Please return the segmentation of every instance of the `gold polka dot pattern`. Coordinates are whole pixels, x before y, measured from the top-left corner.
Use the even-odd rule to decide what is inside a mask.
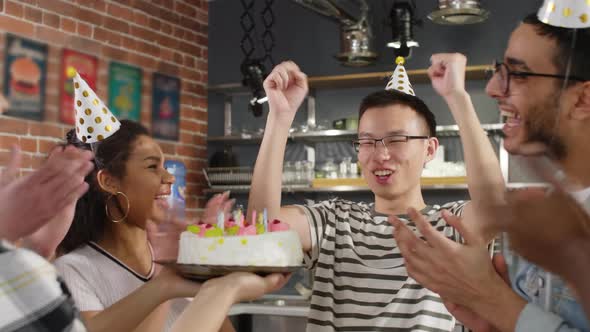
[[[106,139],[114,133],[120,128],[120,123],[113,115],[102,101],[81,77],[76,72],[73,77],[75,89],[75,94],[76,126],[76,132],[78,139],[86,143],[94,143]]]
[[[579,29],[582,28],[589,28],[590,26],[589,18],[590,12],[590,0],[545,0],[542,7],[538,11],[537,15],[540,21],[546,24],[558,27]]]
[[[394,90],[415,96],[412,86],[409,80],[407,72],[404,67],[405,59],[402,57],[398,57],[394,60],[397,65],[390,79],[385,88],[385,90],[390,91]]]

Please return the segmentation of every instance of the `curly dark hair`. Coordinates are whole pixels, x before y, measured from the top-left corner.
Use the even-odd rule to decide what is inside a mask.
[[[115,134],[100,142],[94,143],[93,150],[90,145],[78,140],[74,128],[66,134],[66,145],[72,145],[80,149],[94,151],[94,169],[86,176],[85,180],[89,185],[89,189],[76,203],[75,213],[73,222],[65,237],[57,248],[58,253],[62,255],[72,251],[92,241],[98,241],[103,237],[108,219],[105,210],[105,205],[108,194],[101,189],[97,180],[98,171],[105,169],[109,174],[122,179],[125,175],[125,166],[133,149],[133,145],[140,136],[149,135],[149,131],[139,123],[128,120],[122,120],[120,128]]]

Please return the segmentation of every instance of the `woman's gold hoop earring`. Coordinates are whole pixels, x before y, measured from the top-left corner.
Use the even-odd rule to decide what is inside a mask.
[[[105,206],[106,214],[109,219],[114,223],[117,223],[125,220],[127,217],[129,213],[130,209],[130,203],[128,198],[125,193],[118,191],[120,192],[116,192],[116,194],[112,194],[106,199]],[[125,199],[127,203],[127,209],[123,217],[122,218],[117,220],[113,218],[109,212],[108,203],[113,197],[117,197],[118,195],[122,195]]]

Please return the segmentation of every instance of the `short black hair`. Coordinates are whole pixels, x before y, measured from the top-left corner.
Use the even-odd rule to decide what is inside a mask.
[[[590,28],[582,29],[575,29],[558,27],[543,23],[538,18],[536,12],[528,15],[523,19],[522,23],[532,25],[538,34],[549,38],[555,40],[557,46],[553,60],[554,63],[560,72],[560,74],[565,74],[568,60],[571,56],[571,75],[586,80],[590,80],[590,44]]]
[[[86,176],[85,180],[89,185],[89,190],[77,201],[73,222],[64,238],[58,246],[57,253],[62,255],[72,251],[86,244],[91,241],[95,242],[100,240],[104,234],[108,220],[105,207],[108,194],[101,189],[97,180],[97,175],[100,170],[104,169],[114,176],[122,179],[126,174],[126,164],[133,149],[134,144],[141,135],[149,136],[149,131],[139,123],[128,120],[120,120],[121,125],[118,131],[111,136],[99,142],[94,144],[94,169]],[[84,150],[92,150],[90,145],[79,140],[76,135],[75,128],[67,132],[65,145],[71,145]]]
[[[432,137],[436,137],[436,121],[435,116],[424,102],[418,97],[395,90],[382,90],[370,94],[363,99],[360,105],[359,112],[359,122],[366,111],[371,108],[380,107],[384,107],[392,105],[404,105],[414,110],[423,118],[427,125],[429,131],[428,136]]]

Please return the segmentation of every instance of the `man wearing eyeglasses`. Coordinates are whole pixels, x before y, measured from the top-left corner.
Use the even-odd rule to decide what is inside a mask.
[[[299,233],[305,255],[307,267],[314,270],[314,282],[307,331],[345,331],[404,330],[453,331],[456,320],[450,315],[437,294],[428,290],[408,276],[406,265],[392,236],[393,228],[386,220],[390,214],[407,219],[406,213],[410,207],[422,212],[441,234],[455,241],[460,241],[459,234],[441,218],[441,210],[445,208],[456,214],[472,215],[479,210],[472,203],[452,202],[442,205],[428,205],[422,197],[420,179],[424,165],[434,158],[438,145],[435,118],[424,102],[412,94],[393,90],[376,92],[364,98],[360,105],[358,137],[353,143],[357,152],[363,175],[375,198],[374,203],[369,204],[333,199],[306,206],[280,206],[282,169],[285,147],[293,119],[307,92],[307,78],[293,62],[286,62],[275,67],[264,83],[270,109],[253,176],[248,208],[257,210],[268,209],[269,219],[278,218]],[[484,130],[480,126],[469,96],[465,91],[464,80],[465,56],[452,55],[460,60],[453,63],[460,69],[432,68],[429,72],[435,89],[447,102],[460,128],[467,170],[469,190],[473,202],[498,200],[497,192],[502,192],[504,184],[496,156]],[[411,90],[411,85],[402,84],[405,91]]]
[[[535,15],[529,15],[512,33],[502,63],[495,63],[494,72],[486,88],[487,93],[498,102],[501,114],[506,118],[504,147],[512,154],[527,154],[538,148],[537,142],[546,147],[549,154],[561,167],[567,176],[582,186],[571,193],[571,197],[587,207],[590,202],[590,178],[588,174],[588,134],[590,127],[590,29],[578,29],[575,34],[572,29],[554,27],[540,22]],[[477,235],[467,230],[461,233],[468,243],[460,245],[439,237],[419,215],[412,218],[424,235],[424,241],[415,236],[402,224],[393,220],[396,230],[394,234],[408,265],[417,266],[409,274],[426,287],[439,293],[452,314],[466,325],[476,330],[525,331],[590,331],[590,325],[582,307],[567,284],[557,276],[547,273],[537,266],[515,255],[510,256],[510,280],[502,281],[498,273],[508,278],[506,265],[501,257],[494,260],[494,267],[487,259]],[[553,218],[553,223],[561,224],[566,211],[560,212],[554,201],[534,210],[525,201],[521,205],[511,200],[506,215],[493,213],[489,215],[508,221],[488,219],[471,220],[464,216],[463,224],[479,223],[482,229],[498,228],[500,224],[523,223],[531,227],[530,232],[548,239],[547,231],[534,229],[541,224],[534,218]],[[569,249],[569,255],[561,253],[562,248],[544,246],[545,250],[556,251],[546,255],[576,261],[575,251]],[[459,219],[448,215],[447,221],[461,230],[463,226]],[[527,257],[543,257],[543,252],[529,253]],[[563,203],[562,208],[572,215],[571,207]],[[529,246],[538,250],[543,246],[538,242]],[[454,257],[441,264],[441,257]],[[519,247],[528,245],[519,241]],[[571,244],[564,242],[561,246],[566,247]],[[540,215],[540,211],[551,216]]]

